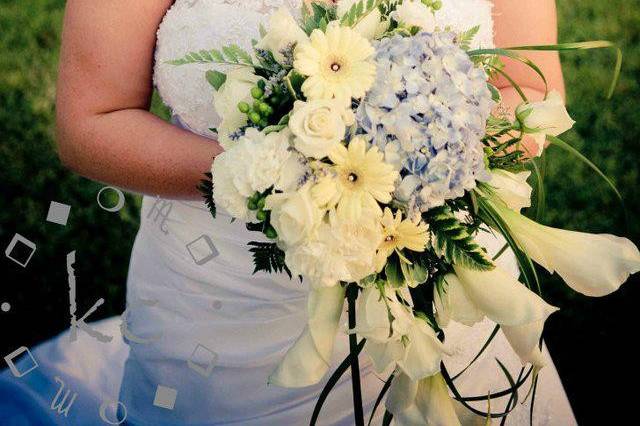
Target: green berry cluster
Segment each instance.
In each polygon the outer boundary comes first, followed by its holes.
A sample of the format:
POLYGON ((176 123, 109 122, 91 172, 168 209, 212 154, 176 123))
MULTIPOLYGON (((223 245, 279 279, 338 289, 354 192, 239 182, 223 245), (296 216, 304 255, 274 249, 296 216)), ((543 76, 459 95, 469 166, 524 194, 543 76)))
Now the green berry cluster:
POLYGON ((262 230, 265 235, 270 239, 276 239, 278 235, 274 227, 270 223, 270 211, 264 210, 267 193, 261 193, 257 192, 248 199, 247 207, 252 211, 255 211, 258 222, 262 224, 262 230))
POLYGON ((239 111, 247 115, 250 123, 261 128, 265 128, 270 124, 269 120, 274 114, 274 110, 278 108, 282 103, 285 95, 280 87, 276 85, 273 89, 271 94, 267 97, 265 91, 266 84, 264 80, 259 80, 257 84, 250 91, 251 95, 254 100, 252 104, 245 102, 239 102, 238 107, 239 111))

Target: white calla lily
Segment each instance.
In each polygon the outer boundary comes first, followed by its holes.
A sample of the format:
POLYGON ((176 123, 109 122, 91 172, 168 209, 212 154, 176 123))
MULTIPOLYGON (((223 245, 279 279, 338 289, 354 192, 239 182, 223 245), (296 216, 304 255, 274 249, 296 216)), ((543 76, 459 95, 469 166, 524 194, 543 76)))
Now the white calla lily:
POLYGON ((379 289, 374 287, 367 287, 358 298, 356 328, 351 331, 367 339, 364 349, 365 353, 372 359, 375 368, 380 374, 392 366, 398 366, 410 377, 415 380, 432 375, 439 371, 439 366, 446 348, 438 339, 433 329, 422 319, 414 316, 411 307, 405 306, 395 296, 395 291, 390 295, 383 295, 379 289))
POLYGON ((518 245, 536 262, 552 273, 556 271, 573 290, 589 296, 598 297, 607 295, 615 291, 634 273, 640 271, 640 250, 628 239, 607 234, 593 234, 564 230, 541 225, 495 202, 491 203, 509 227, 518 245))
POLYGON ((519 106, 516 110, 516 115, 525 127, 525 132, 531 135, 536 142, 538 150, 533 155, 540 156, 544 148, 547 135, 557 136, 571 129, 575 123, 568 113, 561 95, 556 91, 551 91, 545 100, 539 102, 525 103, 519 106))
MULTIPOLYGON (((498 266, 490 271, 480 271, 454 266, 455 273, 458 278, 457 282, 461 285, 470 301, 491 320, 501 325, 512 326, 518 326, 545 319, 558 309, 550 305, 511 275, 498 266)), ((447 278, 448 282, 456 282, 449 274, 447 278)))
POLYGON ((512 173, 508 171, 500 169, 495 169, 490 171, 491 179, 489 183, 494 189, 497 196, 501 198, 506 205, 513 210, 519 212, 524 208, 531 206, 531 201, 532 187, 526 182, 531 174, 530 170, 517 173, 512 173))
POLYGON ((411 379, 416 380, 431 376, 439 371, 443 354, 447 352, 443 344, 439 341, 435 332, 424 320, 416 317, 413 322, 412 326, 407 335, 408 341, 405 345, 405 352, 404 357, 396 363, 411 379))
POLYGON ((468 326, 472 326, 477 323, 483 320, 485 316, 483 312, 471 301, 459 280, 453 273, 445 277, 447 284, 446 289, 441 293, 434 289, 434 302, 438 324, 442 327, 447 327, 452 320, 468 326))
POLYGON ((503 333, 514 350, 519 356, 523 364, 529 363, 538 368, 544 367, 546 363, 539 345, 544 326, 544 321, 540 320, 527 324, 519 326, 501 326, 503 333))
POLYGON ((308 322, 303 332, 293 346, 289 349, 284 358, 269 378, 269 383, 279 386, 292 388, 309 386, 319 382, 331 366, 331 359, 335 338, 338 330, 344 302, 345 291, 342 286, 320 288, 311 290, 308 301, 308 322))
POLYGON ((493 271, 476 271, 464 268, 454 267, 456 274, 448 274, 445 279, 447 285, 442 294, 434 289, 434 299, 437 318, 440 325, 444 327, 452 320, 470 326, 487 317, 500 325, 507 339, 522 361, 540 367, 544 366, 538 344, 541 337, 545 321, 549 315, 557 310, 527 288, 509 273, 497 266, 493 271))
POLYGON ((393 414, 395 425, 400 426, 422 426, 426 425, 441 426, 452 426, 461 425, 456 413, 454 401, 449 394, 447 386, 441 374, 436 374, 418 381, 411 380, 408 376, 400 373, 393 379, 385 405, 388 411, 393 414))

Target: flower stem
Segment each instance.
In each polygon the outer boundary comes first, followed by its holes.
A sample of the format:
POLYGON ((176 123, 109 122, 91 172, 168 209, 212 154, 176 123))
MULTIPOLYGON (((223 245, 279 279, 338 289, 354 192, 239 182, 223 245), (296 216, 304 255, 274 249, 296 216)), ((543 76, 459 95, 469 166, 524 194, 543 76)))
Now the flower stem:
MULTIPOLYGON (((364 419, 362 399, 358 353, 357 336, 354 332, 349 335, 350 351, 352 388, 354 407, 355 426, 364 426, 364 419)), ((347 288, 348 312, 348 321, 349 329, 352 330, 356 327, 356 321, 355 302, 358 296, 358 287, 356 283, 350 283, 347 288)))

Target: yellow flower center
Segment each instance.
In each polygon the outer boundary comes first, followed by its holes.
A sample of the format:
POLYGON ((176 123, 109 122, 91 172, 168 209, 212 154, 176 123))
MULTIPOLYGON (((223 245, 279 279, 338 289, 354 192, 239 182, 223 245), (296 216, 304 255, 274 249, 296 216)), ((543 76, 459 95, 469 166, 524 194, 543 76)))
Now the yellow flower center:
POLYGON ((341 65, 339 63, 333 62, 330 67, 332 71, 336 72, 340 70, 341 69, 341 65))
POLYGON ((386 235, 385 242, 393 242, 395 240, 395 236, 393 235, 388 235, 387 237, 386 235))

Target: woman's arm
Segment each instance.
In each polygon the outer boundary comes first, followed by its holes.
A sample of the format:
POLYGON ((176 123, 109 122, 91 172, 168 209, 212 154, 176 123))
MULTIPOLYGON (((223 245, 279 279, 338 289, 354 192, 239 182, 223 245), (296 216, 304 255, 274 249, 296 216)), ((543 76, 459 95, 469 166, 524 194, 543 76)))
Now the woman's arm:
POLYGON ((68 0, 64 24, 57 94, 57 140, 59 155, 65 165, 84 176, 138 192, 176 198, 198 198, 196 187, 202 176, 210 167, 212 158, 223 149, 215 142, 168 124, 148 112, 152 90, 152 69, 157 27, 173 0, 104 0, 98 1, 68 0))
MULTIPOLYGON (((557 44, 557 17, 555 0, 494 0, 494 15, 495 43, 497 47, 505 47, 525 45, 557 44)), ((520 62, 508 59, 503 59, 505 63, 505 71, 521 86, 525 94, 530 101, 542 100, 544 96, 544 84, 534 71, 520 62)), ((564 84, 559 56, 556 52, 527 52, 520 52, 537 64, 545 74, 550 90, 554 89, 564 95, 564 84)), ((513 113, 515 109, 523 100, 504 78, 498 78, 495 83, 500 90, 503 98, 502 104, 513 113)), ((532 143, 525 140, 525 147, 532 143)), ((530 148, 530 152, 534 152, 535 148, 530 148)))

